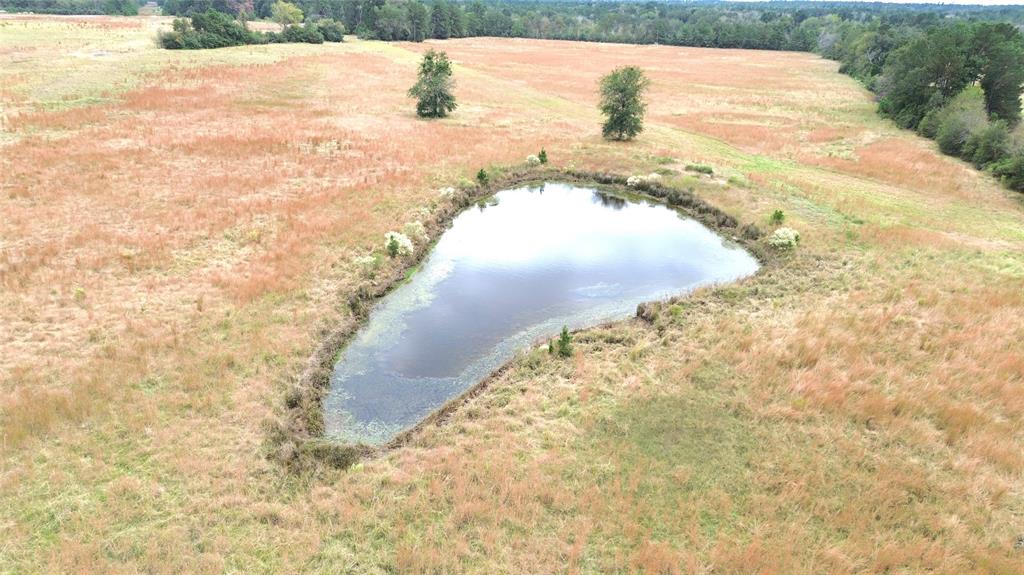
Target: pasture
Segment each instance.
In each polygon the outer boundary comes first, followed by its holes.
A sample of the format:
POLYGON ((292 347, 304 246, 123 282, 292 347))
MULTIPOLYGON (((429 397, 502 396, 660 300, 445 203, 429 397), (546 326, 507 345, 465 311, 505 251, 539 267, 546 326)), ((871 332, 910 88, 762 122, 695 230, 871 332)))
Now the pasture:
POLYGON ((812 54, 482 38, 393 44, 350 39, 343 44, 250 46, 190 52, 159 50, 153 37, 168 18, 3 16, 0 29, 0 572, 627 573, 1020 573, 1024 568, 1024 437, 1024 208, 1019 195, 877 116, 870 94, 831 63, 812 54), (426 429, 406 446, 347 469, 295 475, 264 457, 267 422, 279 415, 286 390, 362 275, 356 259, 380 248, 384 233, 428 214, 440 190, 487 168, 518 165, 543 146, 557 167, 643 175, 661 169, 667 181, 764 230, 774 209, 804 238, 785 263, 755 278, 668 304, 654 323, 633 320, 580 333, 571 361, 527 353, 443 426, 426 429), (596 86, 602 74, 627 63, 641 66, 652 80, 645 133, 629 144, 602 140, 596 86), (421 121, 407 95, 422 51, 443 48, 454 61, 459 108, 445 120, 421 121), (688 163, 713 166, 712 177, 685 171, 688 163))

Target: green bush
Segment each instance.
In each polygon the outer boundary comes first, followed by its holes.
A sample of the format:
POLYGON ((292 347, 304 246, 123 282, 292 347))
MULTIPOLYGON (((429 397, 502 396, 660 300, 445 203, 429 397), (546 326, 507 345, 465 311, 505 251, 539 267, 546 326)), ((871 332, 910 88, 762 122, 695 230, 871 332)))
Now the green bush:
POLYGON ((957 94, 947 105, 930 110, 919 123, 917 129, 921 135, 935 139, 943 152, 954 156, 963 156, 965 148, 972 134, 984 128, 987 124, 983 95, 977 86, 970 86, 957 94))
POLYGON ((943 118, 941 111, 943 109, 933 109, 924 116, 918 125, 918 133, 923 136, 930 139, 935 139, 939 130, 939 126, 943 118))
POLYGON ((319 44, 325 41, 339 42, 343 40, 344 26, 332 20, 324 20, 285 27, 281 33, 269 32, 265 34, 248 30, 245 25, 235 20, 232 16, 210 9, 205 12, 194 14, 191 19, 183 18, 174 19, 171 32, 162 32, 158 37, 160 45, 167 49, 205 49, 254 44, 277 43, 304 43, 319 44))
POLYGON ((1019 192, 1024 192, 1024 148, 1020 148, 1008 157, 994 164, 992 168, 993 173, 1002 180, 1007 187, 1019 192))
POLYGON ((172 25, 172 31, 159 34, 159 42, 166 49, 196 49, 217 48, 257 43, 260 35, 250 31, 232 17, 223 13, 211 9, 204 12, 193 15, 191 19, 175 19, 172 25))
POLYGON ((941 151, 949 155, 960 156, 967 141, 971 134, 973 128, 967 116, 961 113, 950 113, 945 116, 945 118, 940 121, 936 135, 936 140, 941 151))
POLYGON ((685 167, 686 172, 687 171, 695 172, 707 175, 713 175, 713 168, 709 166, 701 164, 690 164, 685 167))
POLYGON ((477 182, 482 186, 486 186, 489 182, 489 176, 485 169, 481 168, 478 172, 476 176, 477 182))
POLYGON ((981 168, 1002 160, 1009 155, 1010 147, 1010 133, 1004 121, 997 120, 991 122, 983 128, 972 133, 965 144, 962 152, 963 158, 972 162, 976 167, 981 168))
POLYGON ((314 24, 307 23, 301 26, 297 25, 286 26, 281 33, 284 42, 296 43, 322 44, 325 39, 321 33, 318 26, 314 24))
POLYGON ((328 19, 316 21, 316 25, 325 42, 343 42, 344 40, 345 29, 343 24, 334 20, 328 19))
POLYGON ((784 212, 776 208, 770 217, 770 223, 776 225, 780 225, 784 222, 785 218, 784 212))

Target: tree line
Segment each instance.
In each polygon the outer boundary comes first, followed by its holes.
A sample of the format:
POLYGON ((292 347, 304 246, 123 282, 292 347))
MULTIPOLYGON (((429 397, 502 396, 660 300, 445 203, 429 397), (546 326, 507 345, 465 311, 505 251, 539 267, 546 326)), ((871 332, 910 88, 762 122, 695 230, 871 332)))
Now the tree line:
POLYGON ((964 159, 1000 178, 1012 189, 1024 192, 1024 129, 1019 127, 1021 116, 1021 93, 1024 88, 1024 36, 1019 27, 1006 22, 964 21, 942 22, 921 29, 880 20, 856 24, 846 23, 819 38, 818 52, 841 63, 840 70, 860 80, 877 95, 879 112, 901 126, 936 140, 941 151, 964 159))
MULTIPOLYGON (((492 1, 411 0, 295 0, 307 17, 336 19, 360 37, 390 40, 417 40, 475 36, 516 37, 626 43, 653 43, 704 47, 815 51, 822 33, 833 34, 847 26, 882 21, 896 27, 924 29, 948 19, 1024 23, 1024 7, 1004 7, 860 4, 836 2, 733 3, 723 2, 682 3, 662 2, 591 2, 551 0, 492 1)), ((162 6, 166 14, 182 15, 214 9, 257 18, 269 18, 274 0, 164 0, 162 6)))
POLYGON ((30 12, 44 14, 77 15, 113 15, 130 16, 137 15, 139 6, 136 0, 0 0, 0 11, 17 12, 30 12))

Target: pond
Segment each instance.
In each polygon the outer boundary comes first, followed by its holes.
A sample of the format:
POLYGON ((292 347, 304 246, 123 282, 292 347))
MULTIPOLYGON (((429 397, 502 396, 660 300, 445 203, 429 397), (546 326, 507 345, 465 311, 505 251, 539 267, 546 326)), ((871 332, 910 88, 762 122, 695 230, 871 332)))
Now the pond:
POLYGON ((481 205, 460 213, 410 280, 381 299, 335 365, 324 407, 327 436, 345 441, 378 444, 388 441, 479 381, 539 338, 556 335, 564 324, 572 330, 634 315, 637 304, 690 291, 700 286, 734 280, 756 273, 758 262, 742 248, 674 210, 657 203, 628 200, 593 189, 549 182, 543 186, 502 191, 481 205))

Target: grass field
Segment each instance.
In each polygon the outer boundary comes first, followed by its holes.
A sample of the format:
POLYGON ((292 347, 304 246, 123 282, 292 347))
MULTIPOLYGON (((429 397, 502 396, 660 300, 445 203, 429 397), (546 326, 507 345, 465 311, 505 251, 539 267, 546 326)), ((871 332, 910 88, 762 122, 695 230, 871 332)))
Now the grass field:
POLYGON ((1024 204, 1018 195, 876 116, 869 94, 830 63, 808 54, 484 39, 407 44, 275 45, 192 52, 160 51, 152 39, 166 18, 0 17, 0 572, 624 573, 1024 573, 1024 510, 1024 204), (741 219, 768 228, 768 215, 779 208, 804 238, 798 251, 761 276, 665 306, 654 324, 635 320, 580 333, 572 361, 527 354, 444 425, 423 430, 409 445, 346 470, 293 475, 263 456, 267 422, 278 416, 284 393, 361 276, 355 259, 379 248, 384 232, 423 217, 443 187, 473 176, 480 167, 518 164, 544 146, 555 166, 632 174, 671 169, 669 179, 741 219), (602 74, 621 64, 640 64, 653 80, 646 132, 630 145, 601 140, 595 83, 602 74), (419 121, 407 96, 421 51, 444 48, 456 63, 458 111, 444 121, 419 121), (710 164, 714 179, 686 174, 689 163, 710 164))

